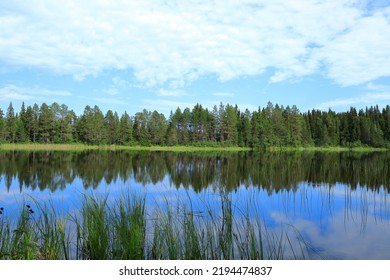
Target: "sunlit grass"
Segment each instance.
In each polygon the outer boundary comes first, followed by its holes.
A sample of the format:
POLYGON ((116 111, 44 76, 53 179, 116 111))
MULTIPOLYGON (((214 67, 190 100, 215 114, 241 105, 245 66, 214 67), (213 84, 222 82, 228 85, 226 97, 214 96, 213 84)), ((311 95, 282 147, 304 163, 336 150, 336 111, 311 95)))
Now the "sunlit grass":
MULTIPOLYGON (((44 144, 38 143, 16 144, 4 143, 0 145, 0 150, 16 150, 37 151, 41 150, 66 151, 100 150, 109 150, 113 151, 118 150, 141 151, 160 151, 183 152, 211 152, 215 151, 222 152, 233 152, 257 150, 257 148, 233 146, 227 146, 219 145, 211 146, 194 145, 162 146, 158 146, 154 145, 150 146, 132 145, 88 145, 79 143, 69 144, 44 144)), ((270 147, 264 147, 265 150, 270 152, 291 151, 311 151, 334 152, 343 152, 347 151, 362 152, 387 151, 387 148, 379 148, 364 146, 343 147, 341 146, 319 146, 321 147, 310 146, 306 147, 302 146, 293 147, 287 146, 272 146, 270 147)))
POLYGON ((304 147, 302 146, 293 147, 283 146, 271 146, 273 147, 268 147, 264 149, 268 152, 282 152, 287 151, 285 152, 292 151, 308 151, 329 152, 346 152, 350 151, 357 152, 365 152, 388 151, 388 149, 386 148, 380 148, 364 146, 349 147, 337 146, 317 146, 319 147, 313 146, 304 147))
POLYGON ((0 144, 0 150, 18 150, 37 151, 44 150, 75 151, 79 151, 89 149, 97 149, 98 147, 83 145, 85 144, 31 144, 11 144, 5 143, 7 144, 0 144))
POLYGON ((21 150, 32 151, 47 150, 72 151, 95 150, 119 150, 142 151, 166 151, 179 152, 216 151, 236 152, 239 151, 247 151, 252 150, 247 147, 229 146, 225 147, 221 146, 210 147, 206 146, 157 146, 121 145, 96 145, 74 144, 9 144, 5 144, 0 144, 0 150, 21 150))

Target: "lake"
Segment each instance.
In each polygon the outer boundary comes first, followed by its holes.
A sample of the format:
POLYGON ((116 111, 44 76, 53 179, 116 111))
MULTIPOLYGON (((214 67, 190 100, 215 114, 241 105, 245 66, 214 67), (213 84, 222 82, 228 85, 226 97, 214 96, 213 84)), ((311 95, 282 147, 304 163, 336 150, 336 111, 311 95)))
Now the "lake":
MULTIPOLYGON (((155 210, 165 211, 177 209, 188 209, 200 225, 199 219, 211 219, 211 212, 223 220, 215 222, 223 228, 224 198, 228 199, 234 223, 233 240, 241 230, 248 230, 242 221, 256 219, 261 221, 261 228, 266 237, 273 238, 271 243, 264 242, 268 251, 272 250, 270 243, 286 251, 284 259, 390 259, 390 159, 390 152, 363 153, 341 152, 275 152, 271 153, 237 152, 228 153, 216 152, 177 153, 167 152, 95 151, 64 152, 60 151, 1 151, 0 156, 0 207, 4 208, 2 216, 11 220, 16 219, 19 211, 25 204, 48 203, 61 213, 77 213, 84 194, 105 196, 109 203, 116 203, 123 193, 129 192, 145 197, 146 218, 152 217, 155 210)), ((146 230, 152 232, 154 227, 146 225, 146 230)), ((233 257, 246 258, 241 253, 233 257)), ((204 229, 209 224, 202 222, 204 229)), ((235 245, 244 244, 245 240, 235 245)))

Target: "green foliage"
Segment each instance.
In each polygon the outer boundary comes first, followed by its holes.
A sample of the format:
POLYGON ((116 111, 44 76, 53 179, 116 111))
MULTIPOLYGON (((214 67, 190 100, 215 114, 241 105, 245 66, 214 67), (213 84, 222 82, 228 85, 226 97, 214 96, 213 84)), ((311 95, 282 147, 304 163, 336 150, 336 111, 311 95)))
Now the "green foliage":
POLYGON ((82 259, 103 260, 108 258, 109 254, 109 244, 110 240, 108 219, 106 210, 107 202, 107 197, 101 199, 90 196, 86 196, 82 206, 81 215, 82 221, 77 223, 77 243, 82 259))
POLYGON ((69 259, 70 255, 70 237, 66 233, 67 221, 56 213, 54 206, 50 204, 42 204, 36 203, 36 207, 40 214, 36 222, 37 233, 39 248, 39 253, 38 257, 41 259, 50 260, 69 259))
POLYGON ((128 115, 126 111, 121 117, 120 120, 119 127, 118 144, 121 145, 128 145, 132 143, 133 141, 133 129, 131 119, 129 115, 128 115))
POLYGON ((10 103, 7 110, 6 117, 6 138, 9 142, 14 143, 16 142, 17 124, 17 117, 15 114, 12 102, 10 102, 10 103))
POLYGON ((155 111, 154 110, 152 114, 151 115, 148 127, 150 137, 150 141, 152 145, 161 145, 165 144, 165 139, 167 132, 168 124, 164 115, 155 111))
POLYGON ((94 108, 89 107, 91 106, 86 106, 84 113, 81 117, 77 124, 78 136, 81 141, 87 144, 95 144, 93 145, 106 144, 107 142, 105 124, 105 119, 103 114, 98 106, 94 106, 94 108))
POLYGON ((4 114, 2 110, 0 108, 0 143, 2 143, 6 141, 7 130, 6 129, 6 120, 4 118, 4 114))
POLYGON ((259 150, 263 150, 269 147, 302 147, 313 146, 322 147, 335 146, 354 147, 359 144, 363 146, 376 147, 390 147, 390 105, 381 110, 376 106, 357 111, 353 106, 346 112, 337 113, 329 109, 328 111, 312 110, 302 114, 295 105, 286 107, 268 102, 265 107, 252 112, 247 109, 241 112, 237 106, 221 103, 210 111, 198 103, 192 108, 178 108, 167 118, 157 111, 150 112, 145 109, 131 117, 126 112, 120 116, 115 112, 108 110, 104 115, 98 106, 86 106, 82 115, 78 116, 64 104, 60 105, 56 103, 49 105, 43 103, 40 107, 36 104, 32 107, 23 104, 18 115, 10 102, 5 115, 0 109, 0 143, 6 142, 11 143, 81 143, 89 145, 121 145, 162 146, 190 145, 203 147, 206 143, 212 146, 232 146, 249 147, 259 150))
POLYGON ((113 238, 113 259, 144 259, 144 252, 146 229, 145 198, 139 198, 134 195, 124 194, 117 204, 119 208, 111 209, 111 213, 113 225, 113 230, 115 238, 113 238))

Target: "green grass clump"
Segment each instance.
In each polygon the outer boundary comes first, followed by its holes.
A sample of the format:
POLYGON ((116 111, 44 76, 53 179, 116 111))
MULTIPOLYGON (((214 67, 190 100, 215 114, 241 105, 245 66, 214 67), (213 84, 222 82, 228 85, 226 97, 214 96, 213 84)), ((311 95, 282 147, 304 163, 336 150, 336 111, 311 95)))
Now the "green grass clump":
POLYGON ((107 205, 107 197, 100 199, 90 196, 85 196, 81 210, 81 216, 82 222, 76 219, 77 229, 77 249, 78 255, 81 259, 104 260, 109 258, 109 246, 110 240, 108 219, 106 207, 107 205))
POLYGON ((53 204, 49 206, 45 204, 43 206, 37 203, 38 211, 41 213, 38 217, 36 224, 38 239, 38 243, 40 247, 39 254, 38 258, 48 260, 69 259, 70 251, 70 237, 66 234, 67 220, 62 217, 58 217, 56 213, 53 204))
POLYGON ((46 205, 35 204, 32 206, 28 205, 20 210, 15 224, 11 221, 10 217, 0 216, 0 259, 23 260, 50 260, 69 259, 70 242, 69 237, 66 233, 66 225, 67 221, 55 213, 54 208, 50 208, 46 205))
POLYGON ((39 258, 39 246, 37 240, 38 233, 37 229, 34 225, 32 214, 29 209, 21 209, 20 214, 17 218, 15 226, 8 218, 3 215, 0 218, 0 259, 26 260, 31 260, 39 258))
POLYGON ((114 235, 113 242, 113 259, 136 259, 140 260, 144 259, 144 251, 146 231, 145 201, 145 198, 140 198, 132 197, 128 194, 127 194, 120 198, 118 205, 118 209, 113 209, 112 212, 113 231, 114 235))

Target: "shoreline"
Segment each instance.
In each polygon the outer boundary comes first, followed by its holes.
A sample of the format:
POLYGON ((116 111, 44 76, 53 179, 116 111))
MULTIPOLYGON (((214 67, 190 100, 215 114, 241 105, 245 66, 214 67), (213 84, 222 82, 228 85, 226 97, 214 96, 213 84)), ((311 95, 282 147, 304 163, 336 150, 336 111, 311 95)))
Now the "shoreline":
MULTIPOLYGON (((108 150, 113 151, 118 150, 141 151, 156 151, 179 152, 233 152, 254 151, 258 151, 258 150, 248 147, 229 146, 225 147, 218 147, 206 146, 202 147, 198 146, 142 146, 136 145, 132 146, 118 145, 97 145, 75 144, 0 144, 0 151, 18 151, 22 150, 27 151, 71 151, 94 150, 108 150)), ((364 147, 268 147, 263 151, 268 152, 302 152, 306 151, 339 152, 345 152, 349 151, 356 152, 379 152, 390 151, 386 148, 364 147)))

